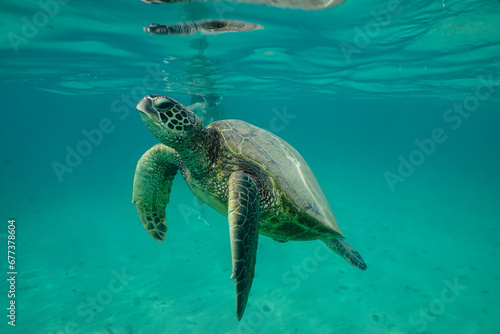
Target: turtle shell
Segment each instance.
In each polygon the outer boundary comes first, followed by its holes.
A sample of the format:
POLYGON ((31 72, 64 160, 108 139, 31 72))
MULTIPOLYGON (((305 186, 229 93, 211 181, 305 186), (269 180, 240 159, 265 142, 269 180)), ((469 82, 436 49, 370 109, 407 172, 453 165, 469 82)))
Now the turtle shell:
POLYGON ((225 120, 212 123, 209 127, 218 129, 224 138, 228 148, 235 154, 251 160, 265 170, 267 174, 273 178, 278 186, 299 210, 313 218, 326 227, 343 237, 329 204, 312 171, 304 159, 295 148, 279 137, 265 130, 240 120, 225 120))

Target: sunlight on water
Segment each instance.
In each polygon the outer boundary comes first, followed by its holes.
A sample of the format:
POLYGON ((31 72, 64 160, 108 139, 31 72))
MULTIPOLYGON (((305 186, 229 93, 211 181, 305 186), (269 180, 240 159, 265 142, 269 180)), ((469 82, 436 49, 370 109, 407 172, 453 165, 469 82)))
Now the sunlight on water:
POLYGON ((464 96, 474 89, 477 76, 487 73, 497 79, 500 44, 497 26, 499 5, 490 1, 450 2, 431 1, 423 5, 416 1, 382 2, 366 0, 361 7, 353 1, 326 11, 303 11, 242 4, 210 2, 181 4, 177 6, 163 5, 147 5, 136 2, 121 6, 119 1, 84 5, 76 2, 62 3, 54 14, 44 19, 37 15, 41 9, 35 2, 31 6, 9 3, 3 30, 7 37, 1 45, 7 69, 3 85, 9 87, 35 86, 47 90, 78 94, 93 94, 116 90, 127 90, 141 73, 146 73, 146 66, 161 65, 164 91, 191 93, 206 91, 235 95, 298 93, 306 92, 362 98, 373 98, 405 93, 416 98, 438 89, 441 99, 464 96), (181 22, 187 18, 193 19, 222 18, 244 20, 262 25, 266 29, 238 34, 233 33, 209 36, 151 36, 141 30, 153 22, 168 24, 181 22), (38 74, 41 69, 47 74, 43 79, 38 74), (289 83, 286 87, 281 84, 284 80, 289 83), (21 12, 27 16, 19 18, 21 12))

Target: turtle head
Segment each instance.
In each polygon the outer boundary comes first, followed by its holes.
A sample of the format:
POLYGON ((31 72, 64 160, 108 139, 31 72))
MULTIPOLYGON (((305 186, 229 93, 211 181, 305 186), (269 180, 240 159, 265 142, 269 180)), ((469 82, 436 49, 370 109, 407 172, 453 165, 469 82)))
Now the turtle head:
POLYGON ((199 118, 180 103, 168 97, 159 95, 147 95, 139 102, 136 108, 140 113, 141 117, 148 128, 159 141, 166 145, 174 147, 183 142, 185 138, 192 136, 193 133, 200 130, 203 126, 199 118))

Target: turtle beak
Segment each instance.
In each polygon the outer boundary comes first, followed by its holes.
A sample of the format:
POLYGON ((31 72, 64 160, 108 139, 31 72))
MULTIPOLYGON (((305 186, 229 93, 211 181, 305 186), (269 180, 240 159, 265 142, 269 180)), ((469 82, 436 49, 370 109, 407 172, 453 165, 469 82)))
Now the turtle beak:
POLYGON ((148 95, 141 99, 137 105, 136 109, 143 114, 140 115, 142 116, 144 115, 147 116, 152 120, 159 123, 161 121, 157 111, 154 109, 153 105, 153 101, 152 96, 148 95))

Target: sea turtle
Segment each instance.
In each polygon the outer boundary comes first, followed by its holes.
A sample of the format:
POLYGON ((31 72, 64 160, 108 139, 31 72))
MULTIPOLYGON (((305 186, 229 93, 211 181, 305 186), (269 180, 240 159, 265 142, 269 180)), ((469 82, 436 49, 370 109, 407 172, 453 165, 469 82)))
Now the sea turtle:
POLYGON ((133 188, 133 199, 143 225, 148 233, 156 240, 163 241, 167 230, 165 214, 174 177, 179 170, 195 196, 228 218, 232 259, 232 276, 235 280, 237 320, 240 320, 244 312, 254 275, 258 237, 259 233, 281 242, 292 240, 320 240, 354 266, 364 270, 366 266, 359 253, 346 243, 328 203, 314 175, 301 155, 290 145, 282 139, 267 131, 240 120, 219 120, 205 127, 195 114, 178 102, 168 97, 157 95, 147 95, 138 103, 137 108, 144 123, 161 143, 150 148, 137 163, 133 188))
POLYGON ((201 21, 165 25, 154 23, 147 27, 143 28, 143 30, 151 34, 158 35, 192 35, 198 32, 207 35, 211 35, 230 32, 243 32, 264 29, 263 26, 249 22, 230 20, 205 20, 201 21))

